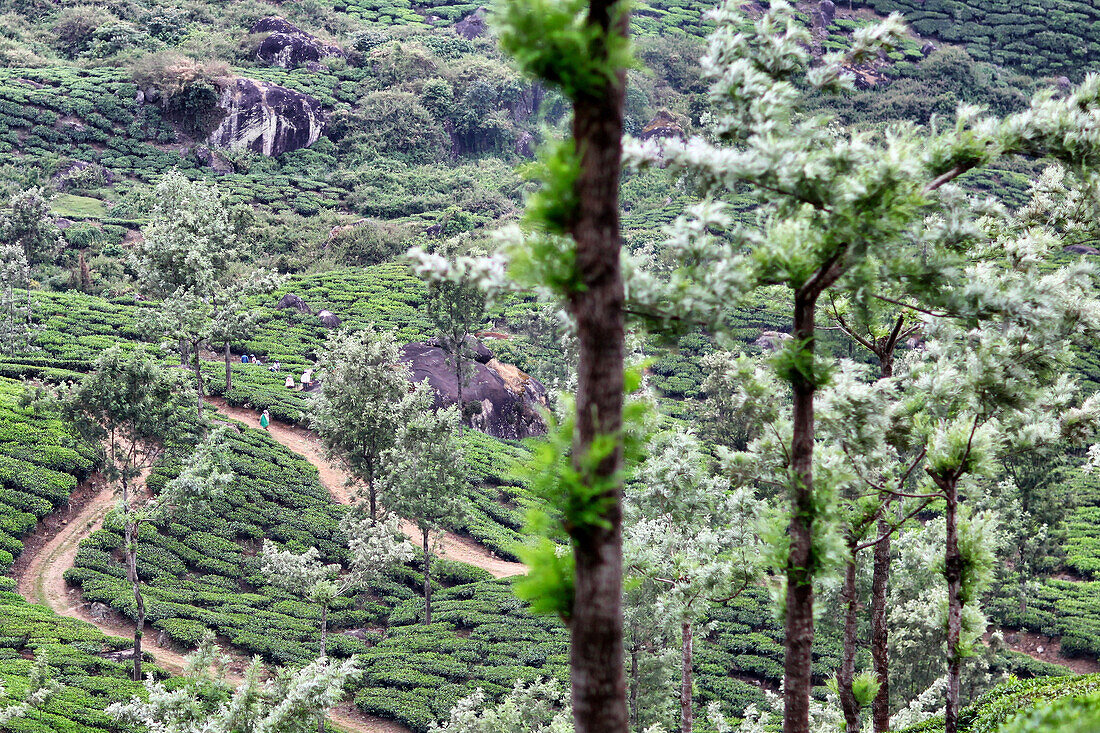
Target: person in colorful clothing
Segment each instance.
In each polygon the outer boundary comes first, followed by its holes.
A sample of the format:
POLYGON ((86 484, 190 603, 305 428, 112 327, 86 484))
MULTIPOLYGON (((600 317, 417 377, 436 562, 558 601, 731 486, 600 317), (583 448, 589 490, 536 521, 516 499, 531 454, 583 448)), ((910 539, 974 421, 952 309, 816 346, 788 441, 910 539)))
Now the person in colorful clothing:
POLYGON ((265 409, 262 413, 260 419, 260 425, 263 429, 267 430, 269 426, 270 422, 270 418, 268 410, 265 409))

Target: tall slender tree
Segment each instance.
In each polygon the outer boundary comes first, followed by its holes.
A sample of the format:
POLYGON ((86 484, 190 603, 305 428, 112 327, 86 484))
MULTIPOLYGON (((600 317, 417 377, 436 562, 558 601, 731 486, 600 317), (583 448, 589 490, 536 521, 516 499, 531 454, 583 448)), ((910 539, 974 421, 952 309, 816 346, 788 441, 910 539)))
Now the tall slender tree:
POLYGON ((629 574, 653 581, 657 587, 657 617, 673 627, 680 640, 681 681, 679 700, 681 733, 691 733, 694 724, 693 685, 694 666, 693 655, 695 625, 705 618, 715 603, 732 600, 758 578, 760 551, 756 522, 763 511, 750 486, 733 490, 725 479, 710 477, 706 459, 696 438, 688 433, 674 432, 654 438, 649 459, 637 470, 637 480, 627 487, 624 550, 629 574))
POLYGON ((619 203, 626 68, 633 63, 628 39, 629 5, 622 0, 501 0, 496 17, 501 43, 526 72, 561 91, 573 106, 571 137, 542 155, 543 192, 528 204, 528 236, 513 259, 513 276, 564 301, 575 321, 579 355, 573 459, 581 480, 561 485, 561 491, 587 503, 591 511, 573 516, 584 520, 566 526, 573 548, 572 577, 564 581, 570 587, 547 593, 569 602, 570 608, 562 610, 571 624, 570 671, 575 726, 578 733, 624 733, 628 725, 623 659, 621 485, 625 326, 619 203))
POLYGON ((393 469, 382 483, 382 497, 387 510, 414 522, 421 534, 423 558, 425 607, 424 624, 430 624, 432 587, 431 572, 432 550, 430 546, 430 533, 460 518, 464 510, 460 490, 466 478, 461 449, 458 443, 459 418, 456 406, 436 411, 432 409, 433 397, 429 387, 422 381, 408 397, 411 406, 405 410, 406 419, 386 457, 393 469))

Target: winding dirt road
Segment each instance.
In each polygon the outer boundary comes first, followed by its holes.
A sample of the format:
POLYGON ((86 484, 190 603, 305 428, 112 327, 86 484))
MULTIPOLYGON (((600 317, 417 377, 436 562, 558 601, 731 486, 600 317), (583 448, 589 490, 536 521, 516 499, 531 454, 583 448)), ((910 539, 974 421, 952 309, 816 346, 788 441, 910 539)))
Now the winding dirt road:
MULTIPOLYGON (((302 456, 318 469, 321 481, 336 501, 345 504, 353 503, 347 488, 348 474, 334 467, 325 460, 323 450, 316 436, 307 430, 272 421, 267 432, 278 442, 290 450, 302 456)), ((527 569, 523 564, 502 559, 470 538, 447 532, 440 537, 443 556, 448 559, 463 562, 486 570, 496 578, 501 578, 524 574, 527 569)), ((207 400, 224 416, 236 420, 256 429, 260 429, 258 414, 253 410, 229 406, 223 399, 215 398, 207 400)), ((420 532, 412 521, 402 520, 402 529, 417 545, 420 541, 420 532)))
MULTIPOLYGON (((112 490, 104 485, 94 490, 73 516, 56 525, 56 532, 33 550, 33 543, 28 543, 28 551, 35 553, 25 562, 21 561, 17 581, 17 592, 30 602, 46 605, 60 615, 83 620, 95 626, 107 635, 132 639, 133 627, 113 613, 97 618, 90 614, 77 589, 69 589, 64 578, 65 571, 72 566, 81 540, 100 526, 115 501, 112 490)), ((329 713, 329 720, 340 728, 353 733, 411 733, 407 728, 391 721, 365 715, 348 702, 329 713)), ((184 654, 156 641, 158 634, 154 628, 147 626, 142 649, 152 655, 159 667, 173 674, 181 674, 186 662, 184 654)), ((235 684, 242 680, 239 674, 229 673, 227 680, 235 684)), ((246 660, 238 660, 242 670, 246 660)))
MULTIPOLYGON (((46 535, 41 543, 28 542, 25 553, 34 553, 19 560, 16 591, 30 602, 44 604, 60 615, 83 620, 95 626, 107 635, 132 639, 133 629, 114 613, 102 617, 92 617, 78 590, 68 588, 64 578, 65 571, 72 566, 81 540, 100 526, 115 500, 109 486, 92 487, 90 495, 74 515, 43 531, 46 535)), ((273 422, 267 431, 275 440, 307 460, 318 469, 320 480, 336 501, 350 505, 351 497, 347 489, 348 474, 328 464, 316 436, 306 430, 273 422)), ((503 560, 471 539, 447 532, 439 538, 444 557, 483 568, 497 579, 526 573, 526 567, 520 563, 503 560)), ((356 733, 410 733, 408 729, 394 722, 362 714, 348 702, 330 713, 329 720, 342 729, 356 733)), ((152 655, 159 667, 173 674, 182 673, 186 662, 184 654, 156 641, 158 634, 152 627, 147 627, 142 649, 152 655)), ((209 400, 223 416, 260 430, 258 415, 254 411, 230 406, 220 399, 209 400)), ((419 533, 414 523, 403 520, 401 529, 415 541, 419 533)), ((229 673, 228 681, 240 682, 240 675, 229 673)))

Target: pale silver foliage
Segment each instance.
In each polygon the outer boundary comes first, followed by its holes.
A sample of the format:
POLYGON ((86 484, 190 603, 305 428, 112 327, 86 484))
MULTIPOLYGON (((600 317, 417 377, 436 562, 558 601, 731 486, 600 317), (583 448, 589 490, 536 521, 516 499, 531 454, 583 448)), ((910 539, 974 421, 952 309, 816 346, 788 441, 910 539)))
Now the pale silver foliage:
POLYGON ((481 687, 472 694, 458 701, 450 713, 449 719, 440 723, 433 723, 428 730, 434 733, 572 733, 573 725, 568 694, 556 680, 544 680, 540 678, 528 683, 518 679, 511 691, 496 705, 489 704, 481 687))
MULTIPOLYGON (((49 678, 49 669, 45 656, 40 654, 31 668, 28 678, 28 688, 20 701, 0 707, 0 725, 6 724, 18 718, 26 717, 31 710, 43 707, 49 700, 61 690, 60 683, 49 678)), ((5 684, 0 679, 0 699, 4 698, 7 693, 5 684)))
POLYGON ((105 712, 121 724, 143 726, 151 733, 305 733, 316 729, 316 716, 329 710, 341 700, 345 683, 358 675, 354 660, 336 661, 318 660, 296 671, 280 669, 272 676, 267 676, 258 657, 254 659, 241 684, 234 687, 223 676, 210 675, 210 667, 218 661, 211 634, 196 652, 188 657, 188 668, 182 684, 168 686, 149 677, 145 683, 146 699, 134 696, 128 703, 113 703, 105 712), (221 690, 221 695, 210 693, 221 690))

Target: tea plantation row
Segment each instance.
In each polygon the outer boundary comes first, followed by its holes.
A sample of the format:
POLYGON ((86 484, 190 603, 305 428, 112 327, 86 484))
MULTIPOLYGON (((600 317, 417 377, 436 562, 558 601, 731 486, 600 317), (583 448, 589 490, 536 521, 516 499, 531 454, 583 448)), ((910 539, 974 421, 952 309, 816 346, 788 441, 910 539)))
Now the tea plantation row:
MULTIPOLYGON (((90 624, 57 615, 46 607, 27 603, 12 591, 14 581, 0 576, 0 676, 11 699, 20 699, 29 685, 28 677, 35 658, 43 655, 48 662, 50 678, 60 683, 62 688, 43 708, 31 710, 27 716, 10 721, 2 727, 14 733, 115 733, 120 730, 118 724, 103 712, 109 704, 129 699, 143 690, 142 684, 131 681, 132 662, 106 659, 104 654, 132 647, 132 640, 106 636, 90 624)), ((154 675, 163 676, 162 672, 154 667, 147 667, 154 675)))
POLYGON ((0 572, 6 571, 23 548, 21 538, 34 529, 38 521, 67 503, 80 478, 85 476, 93 465, 94 449, 75 439, 66 426, 53 414, 41 411, 32 404, 22 404, 25 391, 20 383, 0 377, 0 572))

